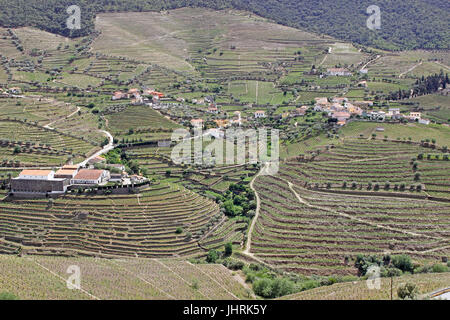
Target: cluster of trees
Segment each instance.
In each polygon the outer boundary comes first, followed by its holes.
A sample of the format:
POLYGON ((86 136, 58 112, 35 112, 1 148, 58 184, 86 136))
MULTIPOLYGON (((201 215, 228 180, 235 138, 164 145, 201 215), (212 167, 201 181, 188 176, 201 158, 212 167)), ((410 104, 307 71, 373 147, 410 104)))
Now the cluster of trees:
POLYGON ((403 90, 399 89, 398 92, 390 92, 387 98, 390 100, 396 100, 407 99, 411 96, 417 96, 429 94, 436 92, 440 89, 445 89, 450 82, 448 74, 444 74, 442 70, 441 70, 440 74, 436 74, 425 77, 423 75, 422 78, 417 80, 415 84, 411 90, 403 90))
POLYGON ((104 155, 105 158, 107 163, 112 164, 123 164, 126 168, 126 172, 129 174, 141 174, 146 175, 146 171, 144 168, 140 168, 138 164, 139 163, 137 163, 131 159, 129 159, 128 154, 123 150, 119 148, 110 151, 104 155))
POLYGON ((94 19, 97 13, 108 12, 133 11, 137 12, 150 11, 158 11, 186 7, 204 7, 215 9, 235 8, 241 10, 246 10, 288 26, 305 29, 312 32, 328 34, 340 39, 391 50, 424 48, 430 49, 447 48, 450 36, 447 19, 450 9, 449 2, 434 2, 422 0, 412 0, 407 3, 399 1, 380 0, 376 3, 381 9, 381 28, 376 30, 367 29, 366 22, 369 16, 365 10, 374 2, 370 0, 343 0, 339 1, 331 0, 217 0, 58 0, 18 0, 14 1, 0 0, 0 25, 6 27, 35 26, 47 31, 71 37, 86 36, 94 31, 94 19), (68 17, 66 10, 70 5, 77 5, 81 8, 82 16, 81 30, 72 30, 66 28, 66 21, 68 17))
POLYGON ((380 267, 380 277, 400 276, 405 273, 409 274, 422 273, 429 273, 433 272, 437 273, 449 271, 450 261, 447 265, 438 263, 433 265, 422 265, 414 264, 412 260, 409 256, 404 254, 391 256, 389 255, 385 255, 381 258, 374 255, 364 256, 366 255, 358 254, 354 264, 357 269, 360 276, 366 276, 370 267, 375 266, 380 267))
POLYGON ((254 216, 256 207, 255 196, 254 192, 249 186, 242 183, 236 184, 231 184, 228 190, 222 195, 218 196, 219 203, 225 215, 233 217, 238 216, 244 216, 250 218, 254 216))

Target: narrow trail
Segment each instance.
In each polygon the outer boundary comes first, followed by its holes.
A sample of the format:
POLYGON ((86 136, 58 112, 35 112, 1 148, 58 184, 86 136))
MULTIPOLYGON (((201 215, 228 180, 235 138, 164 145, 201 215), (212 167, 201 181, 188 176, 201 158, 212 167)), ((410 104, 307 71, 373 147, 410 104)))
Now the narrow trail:
POLYGON ((364 66, 362 66, 360 70, 361 70, 365 69, 368 65, 374 62, 381 57, 381 55, 377 55, 374 59, 369 60, 364 66))
POLYGON ((67 116, 53 121, 44 126, 46 128, 54 130, 52 129, 55 129, 50 126, 57 122, 64 120, 66 120, 71 117, 78 113, 81 109, 80 107, 77 107, 77 110, 67 116))
POLYGON ((450 67, 446 65, 439 62, 435 61, 435 63, 442 67, 443 67, 448 70, 450 70, 450 67))
POLYGON ((412 71, 417 67, 421 65, 423 63, 422 61, 420 62, 407 70, 406 71, 399 74, 398 78, 400 78, 404 75, 412 71))
POLYGON ((250 256, 256 260, 259 260, 254 255, 250 253, 252 237, 252 235, 255 225, 260 213, 260 209, 261 203, 260 198, 257 191, 254 187, 254 183, 257 178, 265 171, 268 166, 267 162, 264 167, 262 167, 258 174, 254 177, 250 183, 250 188, 254 191, 256 199, 256 206, 255 215, 252 220, 248 233, 247 241, 245 249, 242 253, 250 256))
POLYGON ((328 54, 326 54, 322 61, 318 64, 318 68, 319 67, 324 64, 324 63, 326 60, 328 56, 328 54))

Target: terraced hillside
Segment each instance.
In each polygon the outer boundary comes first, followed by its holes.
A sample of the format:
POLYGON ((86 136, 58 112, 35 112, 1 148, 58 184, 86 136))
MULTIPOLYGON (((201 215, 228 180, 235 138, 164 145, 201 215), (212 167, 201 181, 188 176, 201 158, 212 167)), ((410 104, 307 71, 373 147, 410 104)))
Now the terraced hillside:
POLYGON ((53 201, 43 200, 20 200, 12 198, 0 203, 0 252, 5 253, 23 252, 40 254, 106 256, 151 257, 191 256, 205 253, 198 245, 198 240, 223 219, 217 204, 195 193, 175 185, 162 184, 148 187, 137 194, 117 195, 67 195, 53 201), (183 232, 176 232, 179 227, 183 232))
POLYGON ((68 160, 72 160, 76 161, 82 159, 87 155, 100 149, 99 146, 67 133, 60 132, 27 122, 10 120, 0 120, 0 157, 2 160, 2 166, 43 166, 45 167, 65 164, 68 160))
MULTIPOLYGON (((418 168, 423 167, 424 173, 417 182, 411 158, 424 149, 420 146, 386 141, 350 140, 320 154, 312 161, 287 160, 281 167, 277 176, 261 176, 256 179, 255 188, 261 199, 260 213, 253 232, 251 252, 264 261, 281 269, 303 273, 321 275, 355 273, 352 261, 356 254, 407 253, 417 260, 435 262, 450 253, 448 242, 450 231, 450 204, 446 200, 436 201, 427 200, 429 183, 431 188, 436 188, 432 181, 437 178, 436 185, 448 192, 449 180, 446 162, 419 161, 418 168)), ((438 196, 446 195, 445 191, 438 196)))
MULTIPOLYGON (((313 289, 295 294, 282 297, 280 300, 390 300, 390 278, 381 278, 380 289, 370 290, 367 285, 366 281, 358 281, 335 284, 313 289)), ((450 273, 435 274, 425 274, 405 275, 401 277, 394 278, 393 285, 393 299, 398 299, 397 291, 399 287, 407 283, 412 283, 416 285, 421 296, 426 298, 431 292, 447 287, 450 282, 450 273)))
POLYGON ((194 265, 184 261, 172 259, 120 259, 68 258, 59 257, 31 256, 20 257, 0 255, 0 286, 3 290, 11 293, 24 300, 46 299, 75 299, 79 300, 90 299, 103 299, 107 300, 126 299, 162 300, 173 299, 198 299, 207 300, 212 299, 223 300, 251 299, 250 291, 243 286, 238 278, 222 265, 194 265), (79 266, 81 278, 80 285, 82 290, 71 290, 67 288, 66 281, 71 274, 67 271, 70 266, 79 266))
MULTIPOLYGON (((328 48, 338 44, 334 39, 305 32, 271 23, 266 19, 236 11, 215 11, 198 8, 183 8, 164 13, 149 12, 145 13, 115 13, 101 14, 97 17, 96 26, 102 33, 93 44, 93 52, 124 57, 159 67, 164 67, 183 73, 187 78, 200 76, 207 82, 224 82, 235 80, 251 79, 266 82, 275 82, 279 80, 296 83, 303 72, 311 70, 311 65, 322 62, 328 48), (145 26, 138 33, 130 21, 145 26), (123 40, 119 42, 115 41, 118 37, 123 40), (290 77, 284 78, 288 73, 290 77)), ((352 52, 348 55, 339 55, 338 48, 330 59, 329 66, 339 63, 358 64, 370 56, 349 45, 346 49, 352 52)), ((151 85, 152 73, 160 79, 157 69, 139 78, 142 83, 151 85)), ((166 70, 163 74, 162 83, 169 74, 166 70)), ((229 95, 237 90, 229 87, 229 95)), ((267 102, 261 98, 261 103, 267 102)), ((262 88, 267 84, 261 83, 262 88)), ((280 91, 273 90, 276 94, 280 91)))
POLYGON ((346 139, 344 143, 329 148, 315 157, 313 161, 299 163, 295 160, 286 162, 286 168, 297 182, 310 187, 343 190, 347 189, 368 191, 403 192, 407 190, 414 191, 413 194, 435 195, 445 198, 449 198, 448 190, 450 186, 450 179, 447 168, 449 164, 444 158, 445 154, 440 151, 430 148, 404 141, 400 142, 377 140, 355 139, 346 139))

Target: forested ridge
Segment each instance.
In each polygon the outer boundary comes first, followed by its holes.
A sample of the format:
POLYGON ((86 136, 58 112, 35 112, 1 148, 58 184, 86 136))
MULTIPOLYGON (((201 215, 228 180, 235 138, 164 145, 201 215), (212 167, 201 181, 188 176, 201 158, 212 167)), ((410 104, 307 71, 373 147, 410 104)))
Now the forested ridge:
POLYGON ((139 11, 158 11, 189 6, 216 9, 232 8, 242 10, 246 10, 288 26, 295 27, 318 33, 328 34, 339 39, 390 50, 413 49, 421 48, 430 49, 449 49, 450 37, 449 29, 450 2, 426 0, 409 0, 405 1, 389 0, 276 0, 45 0, 0 0, 0 25, 6 27, 34 26, 50 32, 72 37, 85 36, 94 30, 94 18, 97 13, 108 12, 139 11), (79 31, 66 29, 67 7, 71 5, 79 5, 82 11, 82 27, 79 31), (369 15, 365 12, 369 5, 378 5, 381 11, 381 28, 377 30, 370 30, 365 26, 369 15))

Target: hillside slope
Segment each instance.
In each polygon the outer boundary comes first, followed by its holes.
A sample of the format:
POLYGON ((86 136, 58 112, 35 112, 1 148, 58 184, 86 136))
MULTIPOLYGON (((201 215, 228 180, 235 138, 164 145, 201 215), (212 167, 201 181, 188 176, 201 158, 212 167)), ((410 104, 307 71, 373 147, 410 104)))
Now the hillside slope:
POLYGON ((34 26, 55 33, 75 37, 91 33, 94 29, 94 18, 97 13, 105 12, 132 11, 140 12, 145 11, 158 11, 189 6, 217 9, 232 8, 242 10, 246 10, 289 26, 303 28, 314 32, 328 34, 341 39, 386 49, 448 48, 450 41, 448 15, 450 11, 450 4, 442 2, 438 4, 425 0, 414 0, 402 1, 382 0, 375 3, 381 8, 381 29, 374 31, 369 30, 366 26, 368 15, 365 10, 374 3, 368 0, 359 1, 351 0, 343 0, 338 2, 331 0, 308 1, 304 0, 235 0, 228 1, 194 0, 169 0, 165 1, 135 0, 131 1, 119 0, 113 2, 102 0, 89 1, 83 0, 74 1, 62 0, 52 0, 43 2, 36 0, 25 1, 21 0, 10 1, 0 0, 0 25, 7 27, 34 26), (82 13, 82 28, 78 30, 70 30, 65 27, 67 16, 66 7, 74 4, 79 5, 82 13))

